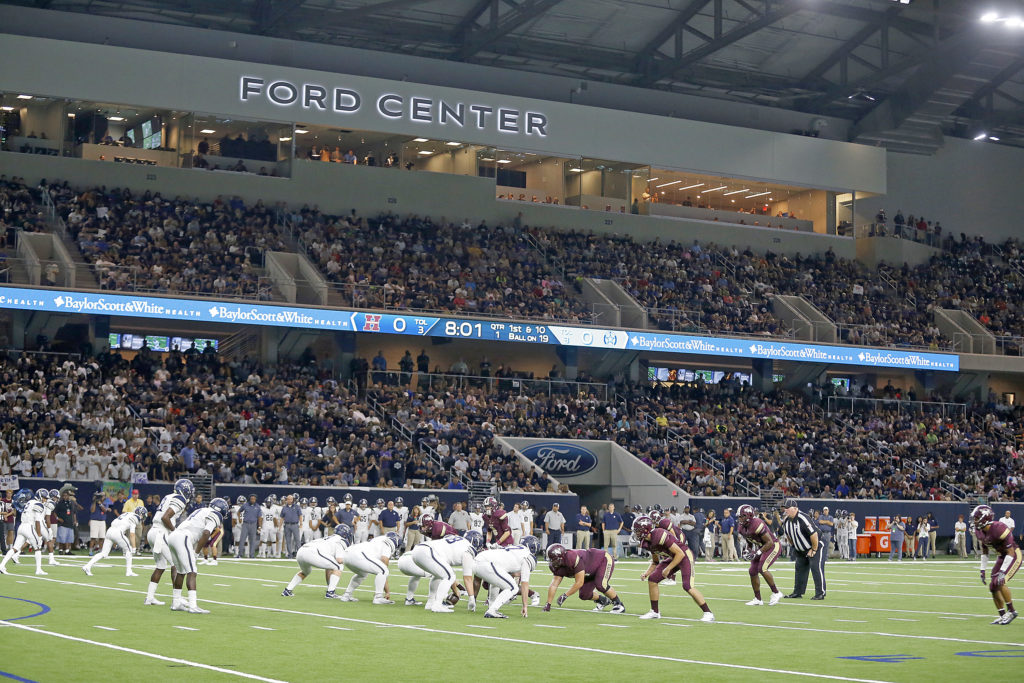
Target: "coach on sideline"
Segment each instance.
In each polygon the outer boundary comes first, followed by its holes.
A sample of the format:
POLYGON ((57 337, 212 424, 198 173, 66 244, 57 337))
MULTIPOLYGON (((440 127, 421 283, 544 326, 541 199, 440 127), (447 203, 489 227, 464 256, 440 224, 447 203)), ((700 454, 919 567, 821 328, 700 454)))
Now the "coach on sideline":
POLYGON ((806 514, 799 511, 796 499, 790 499, 784 503, 783 530, 795 554, 795 579, 793 592, 785 597, 790 598, 801 598, 806 590, 808 570, 812 575, 816 590, 813 600, 823 600, 826 595, 826 584, 824 574, 824 567, 828 552, 820 545, 817 530, 806 514))

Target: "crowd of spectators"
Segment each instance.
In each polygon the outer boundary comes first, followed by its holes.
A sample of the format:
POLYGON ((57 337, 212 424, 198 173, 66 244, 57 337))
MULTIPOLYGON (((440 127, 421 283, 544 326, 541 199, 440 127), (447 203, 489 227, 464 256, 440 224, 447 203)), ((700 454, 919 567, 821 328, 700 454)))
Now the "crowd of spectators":
POLYGON ((76 190, 61 182, 28 189, 19 179, 0 178, 0 215, 9 245, 17 229, 38 230, 46 224, 38 202, 39 192, 48 191, 85 257, 93 263, 101 288, 132 291, 187 292, 268 299, 274 297, 270 279, 263 276, 263 249, 287 249, 284 221, 328 279, 341 288, 341 302, 365 307, 444 311, 523 318, 600 323, 600 316, 580 297, 579 277, 615 279, 648 310, 651 324, 662 329, 776 336, 792 334, 771 311, 771 298, 778 293, 805 296, 837 325, 841 341, 857 344, 949 348, 953 341, 943 338, 932 317, 935 307, 963 308, 998 335, 1024 337, 1024 316, 1018 303, 1024 278, 1024 252, 1016 239, 998 245, 946 233, 942 251, 923 266, 881 265, 876 273, 857 261, 838 257, 832 252, 790 256, 707 244, 657 240, 640 243, 629 237, 524 226, 519 217, 502 227, 418 216, 329 215, 312 206, 293 209, 261 202, 248 206, 238 197, 202 202, 120 189, 76 190))

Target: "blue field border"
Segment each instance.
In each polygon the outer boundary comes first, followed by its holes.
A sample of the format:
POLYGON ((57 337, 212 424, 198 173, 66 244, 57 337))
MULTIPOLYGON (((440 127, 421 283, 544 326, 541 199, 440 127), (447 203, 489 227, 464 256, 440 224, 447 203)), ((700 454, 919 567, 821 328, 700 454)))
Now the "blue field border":
MULTIPOLYGON (((41 608, 41 610, 33 614, 11 618, 0 619, 0 621, 14 621, 32 618, 41 616, 51 611, 49 606, 39 602, 23 598, 0 595, 0 599, 9 599, 29 603, 37 606, 41 608)), ((0 672, 3 675, 10 675, 3 672, 0 672)), ((17 679, 21 681, 25 679, 17 679)))

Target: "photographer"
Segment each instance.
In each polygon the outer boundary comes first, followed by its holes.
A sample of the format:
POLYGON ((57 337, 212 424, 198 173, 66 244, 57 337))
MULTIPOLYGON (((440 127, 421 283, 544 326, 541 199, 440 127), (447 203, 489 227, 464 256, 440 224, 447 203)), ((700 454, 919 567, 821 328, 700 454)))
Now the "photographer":
POLYGON ((105 495, 101 490, 94 493, 90 507, 90 539, 89 554, 92 555, 100 549, 105 538, 106 530, 106 515, 109 509, 105 503, 105 495))
POLYGON ((69 484, 65 484, 61 489, 61 498, 55 507, 54 512, 56 516, 58 525, 57 534, 58 553, 62 555, 71 555, 76 541, 77 516, 82 507, 76 500, 75 495, 77 488, 69 484))

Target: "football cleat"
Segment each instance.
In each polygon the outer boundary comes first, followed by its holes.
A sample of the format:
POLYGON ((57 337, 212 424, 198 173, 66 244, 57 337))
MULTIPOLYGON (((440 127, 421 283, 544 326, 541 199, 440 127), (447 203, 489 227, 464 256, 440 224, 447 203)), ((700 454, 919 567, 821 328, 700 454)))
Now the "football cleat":
POLYGON ((990 622, 990 625, 1003 625, 1004 623, 1004 619, 1005 615, 999 615, 1001 616, 995 617, 997 618, 990 622))
POLYGON ((198 607, 188 606, 185 611, 192 614, 209 614, 211 611, 198 607))
POLYGON ((92 571, 91 573, 91 568, 87 566, 83 566, 82 569, 85 574, 89 576, 93 576, 92 571))
POLYGON ((454 609, 446 605, 438 604, 431 607, 429 611, 436 613, 453 613, 454 609))
POLYGON ((674 578, 670 578, 663 581, 662 584, 666 586, 673 586, 678 584, 674 578))
POLYGON ((167 604, 164 602, 159 600, 155 598, 148 598, 144 601, 144 605, 150 606, 151 605, 161 606, 167 604))
POLYGON ((484 615, 485 618, 490 618, 507 619, 508 616, 500 612, 488 610, 484 615))
POLYGON ((777 592, 772 594, 769 601, 769 605, 776 605, 784 597, 781 592, 777 592))
POLYGON ((0 574, 7 575, 10 573, 5 567, 0 567, 0 574))
POLYGON ((700 621, 705 622, 714 622, 715 620, 714 614, 710 612, 706 612, 701 617, 700 621))
POLYGON ((625 613, 625 606, 622 604, 618 604, 611 607, 610 613, 616 614, 625 613))
POLYGON ((763 606, 764 604, 763 600, 762 600, 755 598, 745 603, 748 606, 763 606))
POLYGON ((337 598, 344 602, 358 602, 358 598, 356 598, 348 594, 343 594, 337 598))
POLYGON ((218 560, 215 558, 209 560, 207 564, 211 566, 215 566, 218 565, 218 560))
POLYGON ((138 573, 132 572, 126 572, 126 577, 138 577, 139 575, 138 573))
POLYGON ((170 606, 171 611, 188 611, 188 605, 182 601, 177 602, 172 602, 171 608, 170 606))
MULTIPOLYGON (((325 599, 341 599, 341 596, 338 596, 335 591, 325 591, 325 599)), ((287 591, 288 595, 290 595, 293 593, 291 591, 287 591)))
POLYGON ((1002 625, 1006 625, 1010 624, 1013 620, 1017 618, 1018 614, 1016 611, 1010 611, 1003 615, 1002 625))
POLYGON ((387 605, 394 604, 394 601, 384 597, 375 597, 372 602, 372 604, 379 605, 387 605))
POLYGON ((656 619, 660 619, 661 617, 660 613, 653 610, 651 610, 638 618, 646 620, 656 619))
POLYGON ((535 594, 531 599, 531 603, 529 604, 533 607, 536 607, 540 605, 540 598, 539 594, 535 594))
POLYGON ((422 604, 424 604, 420 601, 418 601, 413 598, 407 598, 405 601, 405 605, 408 606, 418 606, 422 604))
POLYGON ((597 603, 593 609, 590 611, 597 612, 602 612, 605 606, 606 605, 600 604, 602 603, 597 603))
POLYGON ((40 576, 44 576, 48 575, 48 573, 40 569, 35 572, 35 575, 40 576))
MULTIPOLYGON (((286 588, 282 591, 281 595, 284 597, 291 597, 294 595, 293 591, 286 588)), ((330 595, 330 592, 327 594, 330 595)))

